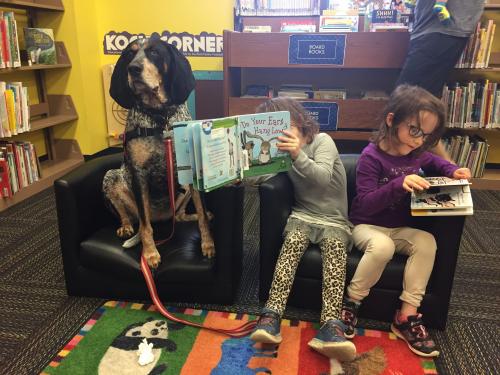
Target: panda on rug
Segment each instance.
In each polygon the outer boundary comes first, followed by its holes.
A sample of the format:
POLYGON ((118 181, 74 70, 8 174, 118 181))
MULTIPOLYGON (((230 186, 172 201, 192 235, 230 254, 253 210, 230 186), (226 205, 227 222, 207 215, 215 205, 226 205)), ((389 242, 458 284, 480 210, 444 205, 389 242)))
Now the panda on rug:
POLYGON ((125 328, 123 332, 115 338, 110 346, 105 353, 99 364, 98 371, 98 375, 125 374, 137 375, 142 374, 163 374, 167 369, 167 363, 158 364, 162 349, 171 352, 177 350, 177 345, 172 340, 168 338, 170 330, 177 330, 185 327, 180 324, 168 322, 164 320, 154 320, 150 318, 143 322, 135 323, 125 328), (152 351, 155 359, 150 363, 143 366, 139 365, 137 351, 144 338, 146 338, 148 343, 153 345, 152 351))

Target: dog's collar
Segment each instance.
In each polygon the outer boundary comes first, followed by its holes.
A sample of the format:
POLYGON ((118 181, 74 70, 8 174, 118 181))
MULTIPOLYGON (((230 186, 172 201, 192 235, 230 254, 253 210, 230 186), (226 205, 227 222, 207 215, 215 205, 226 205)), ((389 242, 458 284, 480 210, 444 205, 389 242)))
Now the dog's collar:
POLYGON ((163 134, 163 129, 158 127, 152 128, 146 128, 138 127, 134 129, 126 132, 125 133, 124 141, 127 142, 133 139, 151 136, 162 136, 163 134))

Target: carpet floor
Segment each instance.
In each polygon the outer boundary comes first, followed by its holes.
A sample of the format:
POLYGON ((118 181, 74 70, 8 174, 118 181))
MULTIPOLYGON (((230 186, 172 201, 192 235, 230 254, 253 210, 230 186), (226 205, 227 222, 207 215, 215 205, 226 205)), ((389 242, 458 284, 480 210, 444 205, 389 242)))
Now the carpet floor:
MULTIPOLYGON (((0 374, 38 374, 69 339, 73 337, 92 314, 104 301, 100 299, 70 297, 66 295, 60 251, 54 193, 52 188, 0 213, 0 304, 1 318, 0 341, 0 374)), ((440 374, 494 374, 500 368, 498 330, 500 319, 499 315, 500 257, 498 245, 500 241, 500 192, 484 191, 473 191, 475 215, 467 219, 461 245, 451 301, 447 331, 431 331, 443 354, 435 361, 440 374)), ((177 305, 205 309, 244 312, 255 314, 260 310, 258 299, 258 234, 259 220, 257 191, 248 188, 245 200, 244 268, 240 287, 234 306, 204 305, 177 305)), ((302 309, 288 308, 285 316, 292 319, 316 320, 320 317, 317 312, 302 309)), ((363 320, 360 324, 368 328, 389 329, 385 323, 363 320)))

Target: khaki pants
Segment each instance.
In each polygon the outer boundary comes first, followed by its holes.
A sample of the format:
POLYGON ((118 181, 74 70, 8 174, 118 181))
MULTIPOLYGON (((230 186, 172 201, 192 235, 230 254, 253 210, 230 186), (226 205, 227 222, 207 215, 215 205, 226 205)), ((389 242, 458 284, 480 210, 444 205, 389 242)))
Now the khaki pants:
POLYGON ((395 252, 409 255, 404 269, 403 290, 400 299, 415 307, 419 307, 432 271, 437 247, 433 235, 425 231, 409 227, 391 228, 380 227, 374 225, 360 224, 353 229, 353 240, 356 247, 365 252, 347 289, 349 297, 357 300, 361 300, 368 295, 371 287, 377 283, 386 265, 392 258, 395 252))

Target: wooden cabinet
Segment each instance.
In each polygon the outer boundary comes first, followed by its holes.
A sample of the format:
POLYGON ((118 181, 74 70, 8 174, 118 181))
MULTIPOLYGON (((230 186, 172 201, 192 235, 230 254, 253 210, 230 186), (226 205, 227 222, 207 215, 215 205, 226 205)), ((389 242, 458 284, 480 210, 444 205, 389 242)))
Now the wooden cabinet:
POLYGON ((355 140, 368 140, 373 129, 379 128, 379 115, 386 104, 385 100, 360 99, 364 91, 376 90, 391 91, 400 69, 405 59, 409 41, 408 33, 397 32, 391 33, 369 33, 365 32, 347 33, 344 65, 322 65, 288 64, 289 33, 245 33, 224 31, 224 106, 226 116, 253 112, 255 108, 265 98, 241 98, 248 84, 263 84, 270 85, 277 91, 281 84, 310 84, 316 89, 330 87, 347 89, 348 97, 344 100, 334 100, 338 105, 337 131, 328 132, 334 139, 355 140))
MULTIPOLYGON (((52 185, 53 181, 83 163, 83 156, 76 140, 60 139, 55 139, 53 132, 53 127, 78 119, 78 115, 70 95, 51 95, 47 93, 45 70, 65 70, 71 68, 71 62, 63 42, 56 42, 57 65, 36 65, 28 66, 27 61, 21 61, 22 67, 0 69, 0 81, 10 81, 9 75, 19 72, 23 74, 33 74, 38 98, 31 98, 30 111, 31 132, 42 132, 46 151, 46 155, 42 155, 41 170, 41 176, 40 180, 19 190, 12 198, 0 198, 0 212, 5 209, 41 191, 52 185)), ((62 0, 12 0, 8 1, 0 1, 0 8, 6 9, 14 8, 26 18, 28 27, 44 27, 36 22, 38 12, 56 12, 63 16, 64 8, 62 0)), ((23 140, 24 132, 14 137, 3 138, 2 141, 16 141, 23 140)), ((21 34, 23 29, 18 25, 18 29, 21 34)), ((30 82, 34 79, 29 76, 30 82)))

